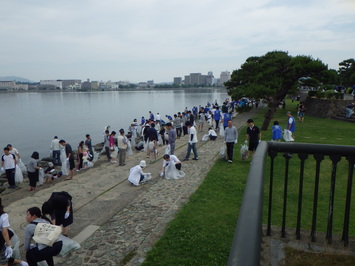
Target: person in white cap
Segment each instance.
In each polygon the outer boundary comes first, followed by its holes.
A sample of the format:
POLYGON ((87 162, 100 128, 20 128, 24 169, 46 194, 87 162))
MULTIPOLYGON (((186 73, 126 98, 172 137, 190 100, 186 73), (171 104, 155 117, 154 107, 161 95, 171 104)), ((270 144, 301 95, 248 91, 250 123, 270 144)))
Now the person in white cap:
POLYGON ((146 167, 146 161, 143 160, 138 163, 140 164, 135 166, 130 169, 130 173, 128 179, 129 182, 133 185, 138 186, 140 182, 141 183, 144 182, 150 179, 151 175, 150 173, 145 173, 143 172, 143 168, 146 167))

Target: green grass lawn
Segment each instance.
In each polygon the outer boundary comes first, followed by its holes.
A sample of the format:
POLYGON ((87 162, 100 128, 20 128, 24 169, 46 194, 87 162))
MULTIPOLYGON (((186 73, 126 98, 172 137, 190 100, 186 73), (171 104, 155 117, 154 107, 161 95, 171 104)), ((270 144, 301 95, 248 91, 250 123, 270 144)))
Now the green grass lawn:
MULTIPOLYGON (((239 154, 240 144, 244 142, 246 128, 239 130, 239 141, 235 148, 235 158, 232 165, 224 161, 218 160, 209 172, 200 187, 191 197, 189 201, 178 213, 176 217, 168 225, 165 233, 148 254, 143 265, 225 265, 228 259, 239 210, 250 165, 250 160, 242 161, 239 154)), ((303 124, 297 122, 296 137, 297 142, 349 145, 355 145, 354 124, 337 121, 306 116, 303 124)), ((287 227, 295 227, 297 214, 299 161, 293 158, 290 161, 290 183, 288 199, 287 227)), ((314 170, 314 161, 308 162, 304 185, 304 199, 302 213, 302 229, 306 230, 310 229, 313 202, 314 170)), ((321 186, 319 200, 318 230, 325 230, 326 224, 322 225, 319 223, 326 221, 329 195, 330 171, 330 164, 328 160, 322 167, 321 186)), ((336 186, 336 192, 337 200, 335 204, 334 225, 334 231, 339 232, 342 228, 342 224, 345 193, 344 189, 347 184, 342 185, 346 177, 346 164, 344 160, 339 167, 339 175, 336 186)), ((275 167, 279 174, 274 183, 273 216, 272 221, 274 225, 280 225, 283 184, 283 162, 278 160, 275 167)), ((296 103, 287 102, 287 110, 278 109, 275 118, 283 128, 286 124, 286 110, 295 111, 296 103)), ((264 113, 262 109, 254 118, 255 124, 261 127, 264 113)), ((262 140, 271 140, 271 124, 269 130, 262 133, 262 140)), ((264 206, 267 206, 268 195, 265 194, 264 206)), ((264 224, 266 221, 267 209, 264 208, 264 224)), ((268 177, 266 174, 265 191, 268 185, 268 177)), ((355 235, 353 227, 350 234, 355 235)), ((351 220, 355 218, 352 213, 351 220)), ((267 160, 267 168, 269 164, 267 160)))

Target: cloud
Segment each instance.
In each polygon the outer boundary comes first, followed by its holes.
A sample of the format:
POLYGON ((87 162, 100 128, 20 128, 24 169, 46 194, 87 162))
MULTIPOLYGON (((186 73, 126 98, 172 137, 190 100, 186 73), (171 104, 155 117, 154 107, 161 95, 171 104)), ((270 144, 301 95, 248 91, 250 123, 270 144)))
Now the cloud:
POLYGON ((144 0, 119 1, 109 0, 96 1, 92 0, 63 1, 19 1, 3 0, 0 16, 0 31, 3 51, 0 55, 0 67, 7 70, 7 75, 21 75, 34 79, 46 79, 43 74, 62 77, 68 73, 64 67, 71 69, 71 75, 85 78, 90 74, 93 79, 110 76, 112 80, 118 75, 112 70, 113 66, 132 80, 138 81, 148 76, 160 81, 173 79, 170 73, 180 72, 182 68, 186 68, 186 74, 209 69, 219 72, 227 68, 217 69, 224 65, 232 70, 241 65, 248 56, 261 55, 271 50, 286 50, 293 54, 304 54, 320 57, 324 62, 336 67, 337 63, 354 54, 354 18, 355 4, 349 0, 312 0, 308 1, 272 0, 263 1, 253 0, 246 1, 236 0, 217 1, 213 0, 180 1, 144 0), (31 65, 36 65, 37 69, 27 69, 31 65), (161 67, 155 62, 162 62, 161 67))

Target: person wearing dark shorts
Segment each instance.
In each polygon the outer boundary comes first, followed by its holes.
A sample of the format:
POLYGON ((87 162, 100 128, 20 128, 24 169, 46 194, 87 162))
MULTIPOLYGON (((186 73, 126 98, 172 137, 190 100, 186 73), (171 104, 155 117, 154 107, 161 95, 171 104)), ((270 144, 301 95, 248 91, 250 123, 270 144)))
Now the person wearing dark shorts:
POLYGON ((261 140, 261 134, 260 130, 256 125, 255 127, 253 119, 248 119, 247 121, 248 125, 246 138, 249 143, 248 151, 249 149, 249 155, 252 159, 255 150, 256 150, 258 145, 261 140))
POLYGON ((68 236, 68 226, 73 223, 73 217, 72 196, 68 192, 64 191, 60 192, 53 192, 49 200, 45 202, 42 206, 42 213, 45 215, 50 215, 52 223, 59 226, 63 226, 63 232, 62 230, 63 235, 68 236))

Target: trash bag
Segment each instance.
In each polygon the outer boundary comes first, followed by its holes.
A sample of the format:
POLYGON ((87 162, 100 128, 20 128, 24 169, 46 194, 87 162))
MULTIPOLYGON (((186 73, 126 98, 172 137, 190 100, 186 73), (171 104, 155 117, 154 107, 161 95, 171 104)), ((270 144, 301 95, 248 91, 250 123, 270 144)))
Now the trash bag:
POLYGON ((115 146, 113 151, 112 151, 110 155, 112 157, 110 158, 116 159, 118 154, 119 150, 117 146, 115 146))
POLYGON ((286 142, 293 142, 294 140, 292 136, 292 132, 290 130, 284 129, 284 132, 283 137, 286 142))
POLYGON ((22 172, 26 172, 27 170, 26 166, 24 164, 20 158, 18 161, 18 164, 17 164, 21 170, 22 172))
POLYGON ((242 160, 247 160, 248 156, 248 147, 246 143, 244 143, 241 147, 240 152, 242 160))
POLYGON ((219 135, 223 137, 224 137, 224 130, 223 126, 220 126, 219 135))
POLYGON ((148 147, 149 151, 154 151, 155 148, 154 141, 150 141, 148 144, 148 147))
POLYGON ((220 155, 221 159, 226 159, 226 146, 224 145, 222 145, 220 149, 220 155))
POLYGON ((176 169, 175 164, 175 163, 171 161, 165 168, 165 178, 169 180, 170 179, 179 179, 185 176, 185 173, 181 170, 176 169))
POLYGON ((161 134, 159 134, 158 137, 158 145, 161 146, 163 145, 163 140, 161 136, 161 134))
POLYGON ((210 135, 206 134, 202 137, 202 141, 208 141, 209 140, 209 136, 210 135))
POLYGON ((129 140, 127 143, 127 147, 126 154, 129 156, 133 155, 133 153, 131 143, 129 140))
POLYGON ((18 237, 14 231, 14 230, 10 228, 10 229, 7 230, 11 230, 13 233, 13 235, 10 240, 11 245, 13 249, 13 252, 12 257, 16 259, 21 259, 21 253, 19 247, 20 242, 18 237))
POLYGON ((23 182, 23 175, 21 170, 19 166, 17 165, 16 164, 15 173, 15 183, 17 184, 23 182))
POLYGON ((62 239, 63 245, 61 250, 58 256, 63 257, 67 256, 70 252, 72 252, 80 248, 81 247, 79 243, 67 237, 62 235, 61 237, 62 239))
POLYGON ((61 168, 62 174, 63 176, 67 176, 69 173, 69 166, 70 168, 69 163, 70 162, 66 160, 66 158, 63 162, 62 160, 62 164, 61 168))
POLYGON ((171 153, 171 148, 170 144, 168 144, 165 150, 165 153, 163 154, 167 154, 170 155, 171 154, 170 151, 171 153))
POLYGON ((44 182, 44 170, 45 169, 41 168, 39 170, 39 177, 38 175, 39 179, 39 183, 41 186, 44 182))

